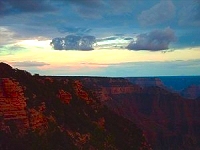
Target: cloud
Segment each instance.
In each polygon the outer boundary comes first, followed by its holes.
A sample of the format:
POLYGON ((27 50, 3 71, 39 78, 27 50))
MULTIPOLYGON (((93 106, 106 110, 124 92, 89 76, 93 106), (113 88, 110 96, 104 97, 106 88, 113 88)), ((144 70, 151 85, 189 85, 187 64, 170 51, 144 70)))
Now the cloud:
POLYGON ((101 4, 102 0, 60 0, 62 1, 66 1, 79 5, 83 5, 89 7, 93 6, 94 8, 96 6, 97 7, 101 4))
POLYGON ((83 36, 77 35, 69 35, 64 38, 54 38, 51 43, 50 43, 55 50, 93 50, 93 44, 96 42, 96 38, 93 36, 87 35, 83 36))
POLYGON ((2 0, 1 2, 0 0, 0 11, 3 11, 5 9, 4 6, 5 5, 2 0))
POLYGON ((16 14, 26 12, 43 12, 55 10, 51 5, 50 5, 48 0, 1 0, 0 3, 0 15, 16 14))
POLYGON ((179 24, 182 25, 200 26, 200 1, 198 0, 192 0, 190 1, 186 1, 185 5, 186 6, 182 8, 179 13, 179 24))
POLYGON ((130 41, 134 40, 133 39, 132 37, 127 37, 125 34, 121 35, 123 34, 118 34, 116 35, 115 33, 115 35, 107 37, 102 38, 98 38, 97 41, 96 47, 97 47, 101 49, 124 49, 130 41))
POLYGON ((191 60, 183 61, 185 60, 175 61, 151 61, 136 62, 114 63, 110 64, 104 63, 100 64, 96 63, 86 63, 78 64, 78 66, 70 65, 61 66, 57 66, 53 68, 46 69, 42 69, 34 72, 35 73, 36 72, 45 75, 55 75, 55 71, 57 76, 58 75, 71 75, 92 76, 123 77, 138 77, 145 76, 149 77, 150 76, 182 76, 180 75, 190 76, 199 75, 200 73, 200 59, 196 59, 198 60, 191 60))
POLYGON ((23 61, 21 62, 14 62, 10 63, 14 66, 19 67, 42 67, 40 66, 50 65, 48 64, 43 62, 31 61, 23 61))
POLYGON ((119 38, 118 36, 109 36, 111 37, 107 37, 99 39, 97 40, 99 41, 111 41, 115 40, 119 38))
POLYGON ((76 27, 70 27, 60 26, 59 28, 58 26, 58 31, 61 33, 70 33, 83 34, 88 33, 92 30, 88 28, 76 27))
POLYGON ((129 40, 127 41, 132 40, 134 39, 131 37, 125 37, 124 40, 129 40))
POLYGON ((169 28, 167 28, 163 30, 155 30, 149 33, 141 34, 138 35, 136 40, 131 41, 127 47, 127 49, 132 50, 146 50, 155 51, 164 50, 168 49, 168 47, 170 43, 175 41, 176 39, 175 34, 173 30, 169 28))
POLYGON ((102 18, 103 16, 114 15, 119 15, 124 13, 128 13, 132 11, 132 7, 135 2, 135 0, 134 1, 126 0, 59 0, 65 3, 71 4, 71 5, 76 12, 81 16, 85 18, 102 18))
POLYGON ((16 35, 16 33, 10 30, 6 27, 2 26, 0 26, 0 38, 1 36, 0 41, 0 45, 3 45, 8 44, 13 42, 15 40, 13 40, 16 35))
POLYGON ((86 18, 100 18, 102 13, 105 9, 105 4, 103 0, 69 0, 71 3, 73 7, 79 14, 80 15, 86 18))
POLYGON ((69 7, 71 7, 81 16, 85 18, 100 18, 104 15, 111 14, 120 14, 126 12, 130 12, 132 7, 131 6, 132 2, 128 0, 122 0, 124 1, 118 0, 114 0, 116 1, 110 0, 0 0, 0 15, 2 16, 12 14, 18 14, 28 12, 46 12, 50 11, 61 10, 62 8, 69 9, 67 10, 72 9, 69 7))
POLYGON ((108 0, 110 8, 112 14, 116 14, 117 15, 123 13, 127 13, 131 12, 133 8, 136 3, 136 1, 134 0, 108 0))
POLYGON ((126 37, 125 34, 115 34, 114 36, 104 37, 106 38, 101 38, 97 39, 98 42, 102 41, 106 41, 104 42, 109 41, 114 41, 119 42, 123 40, 124 42, 124 40, 127 41, 133 40, 133 38, 131 37, 126 37))
POLYGON ((25 51, 27 49, 18 45, 8 44, 4 46, 0 46, 0 56, 11 55, 13 55, 19 52, 25 51))
POLYGON ((142 12, 138 17, 138 21, 139 21, 141 25, 146 26, 158 24, 165 22, 173 18, 175 14, 175 7, 171 0, 162 0, 162 1, 154 6, 148 10, 142 11, 142 12))

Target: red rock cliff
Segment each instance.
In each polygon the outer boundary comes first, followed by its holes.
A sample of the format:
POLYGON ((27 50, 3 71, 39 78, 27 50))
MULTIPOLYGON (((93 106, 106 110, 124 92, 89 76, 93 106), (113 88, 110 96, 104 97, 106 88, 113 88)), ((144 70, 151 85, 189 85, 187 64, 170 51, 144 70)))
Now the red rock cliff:
POLYGON ((19 134, 25 134, 28 129, 30 128, 34 130, 37 129, 44 129, 47 123, 47 120, 42 113, 44 111, 45 107, 45 103, 42 104, 38 109, 39 110, 33 109, 31 109, 27 108, 27 99, 24 95, 24 90, 16 80, 9 78, 1 78, 0 83, 0 108, 1 122, 4 126, 2 128, 7 126, 6 130, 9 130, 5 132, 12 132, 12 130, 19 130, 19 134), (11 124, 14 125, 13 129, 10 129, 9 125, 11 124))
POLYGON ((173 149, 182 149, 195 148, 199 146, 197 141, 200 137, 200 132, 197 130, 200 126, 200 122, 198 118, 200 117, 200 102, 196 100, 188 100, 181 97, 180 95, 172 93, 158 87, 151 87, 142 89, 139 87, 130 83, 126 79, 112 78, 114 79, 104 78, 86 78, 82 79, 83 85, 93 92, 94 95, 102 102, 115 112, 131 120, 143 129, 145 135, 149 142, 153 145, 155 149, 167 149, 170 147, 173 149))
POLYGON ((19 83, 14 80, 7 78, 2 78, 0 81, 0 113, 2 120, 0 120, 6 124, 10 122, 11 121, 16 123, 16 125, 20 130, 20 132, 25 132, 25 131, 29 126, 29 125, 26 108, 26 99, 24 96, 23 90, 19 83))

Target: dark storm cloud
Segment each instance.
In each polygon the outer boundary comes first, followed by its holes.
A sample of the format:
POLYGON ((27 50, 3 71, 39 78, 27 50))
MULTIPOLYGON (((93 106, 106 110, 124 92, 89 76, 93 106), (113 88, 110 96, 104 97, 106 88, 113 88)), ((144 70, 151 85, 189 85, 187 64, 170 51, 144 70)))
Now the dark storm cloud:
POLYGON ((50 43, 55 50, 87 50, 85 51, 89 50, 93 50, 93 45, 96 41, 96 38, 93 36, 88 36, 90 35, 86 36, 74 35, 69 35, 64 38, 54 38, 51 43, 50 43))
POLYGON ((167 0, 162 0, 162 1, 154 6, 148 10, 143 11, 138 17, 138 21, 139 21, 141 25, 146 26, 158 24, 165 22, 173 18, 175 14, 175 7, 173 3, 171 2, 173 1, 167 0))
POLYGON ((0 15, 16 14, 20 13, 29 12, 43 12, 55 10, 59 10, 64 7, 68 9, 71 5, 75 11, 80 15, 87 18, 96 18, 103 17, 101 16, 109 13, 113 14, 119 14, 125 12, 129 12, 131 9, 130 1, 128 0, 0 0, 0 15))
POLYGON ((167 28, 163 30, 155 30, 147 34, 141 34, 137 36, 137 40, 135 41, 130 42, 128 46, 127 45, 127 49, 132 50, 146 50, 155 51, 164 50, 168 49, 168 47, 170 43, 175 41, 176 39, 175 34, 173 30, 169 28, 167 28))
POLYGON ((54 10, 54 8, 50 5, 47 3, 50 1, 46 0, 1 0, 0 3, 0 15, 16 14, 26 12, 42 12, 54 10))
MULTIPOLYGON (((20 39, 29 38, 27 39, 42 37, 46 37, 47 39, 55 37, 61 37, 62 33, 80 35, 94 34, 98 39, 107 35, 108 39, 102 39, 111 43, 120 38, 118 37, 109 37, 117 33, 123 33, 115 36, 118 36, 127 43, 132 40, 130 36, 123 39, 123 35, 131 33, 129 31, 141 33, 141 30, 140 25, 146 26, 145 30, 148 30, 149 26, 147 25, 157 25, 157 28, 170 26, 177 30, 179 37, 183 35, 186 30, 194 28, 194 26, 182 27, 180 25, 200 25, 200 0, 192 0, 188 1, 182 0, 178 1, 174 0, 155 0, 146 2, 145 0, 68 0, 0 0, 0 21, 0 25, 10 29, 15 34, 5 33, 2 40, 0 40, 0 44, 12 43, 20 39), (178 16, 174 17, 175 13, 176 8, 178 16), (10 14, 9 16, 2 17, 1 15, 5 15, 10 14), (57 11, 50 12, 55 9, 57 11), (21 15, 14 15, 19 13, 21 15)), ((199 44, 198 39, 199 36, 192 37, 193 32, 189 35, 192 35, 186 39, 188 32, 179 42, 181 46, 188 41, 194 45, 199 44)), ((63 49, 62 44, 56 44, 52 45, 57 49, 63 49)), ((62 42, 64 38, 58 39, 58 41, 62 42)), ((80 46, 75 46, 78 47, 72 49, 80 49, 80 46)), ((67 48, 70 46, 64 44, 67 48)))
POLYGON ((59 32, 62 33, 69 33, 84 34, 88 33, 92 30, 88 28, 76 27, 71 27, 59 26, 58 29, 59 32))

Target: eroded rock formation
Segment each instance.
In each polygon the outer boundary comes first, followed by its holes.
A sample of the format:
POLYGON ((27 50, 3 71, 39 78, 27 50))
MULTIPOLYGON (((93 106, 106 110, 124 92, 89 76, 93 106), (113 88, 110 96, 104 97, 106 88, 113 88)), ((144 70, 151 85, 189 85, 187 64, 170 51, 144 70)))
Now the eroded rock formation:
MULTIPOLYGON (((151 149, 151 147, 146 140, 141 129, 140 129, 132 122, 115 113, 95 97, 92 92, 85 87, 80 79, 74 78, 64 78, 42 77, 38 75, 33 76, 29 73, 25 71, 14 69, 6 64, 1 63, 0 66, 0 149, 14 150, 15 149, 29 149, 33 150, 40 149, 56 149, 60 150, 69 149, 111 149, 115 150, 126 149, 151 149)), ((115 89, 110 93, 121 93, 126 89, 115 89)))

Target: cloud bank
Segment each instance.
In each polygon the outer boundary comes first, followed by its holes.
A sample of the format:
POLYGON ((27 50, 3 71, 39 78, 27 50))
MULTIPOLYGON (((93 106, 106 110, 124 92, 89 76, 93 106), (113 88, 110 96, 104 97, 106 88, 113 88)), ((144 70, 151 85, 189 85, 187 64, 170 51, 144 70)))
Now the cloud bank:
POLYGON ((173 18, 175 14, 175 7, 173 3, 169 0, 162 0, 162 1, 154 6, 148 10, 143 11, 138 17, 138 21, 139 21, 141 25, 146 26, 158 24, 165 22, 173 18))
POLYGON ((182 25, 200 26, 200 0, 193 0, 189 1, 186 1, 186 3, 185 7, 182 8, 179 13, 179 24, 182 25))
POLYGON ((71 33, 75 34, 73 33, 80 34, 85 34, 90 32, 92 30, 88 28, 78 27, 71 27, 59 26, 58 29, 59 32, 62 33, 71 33))
POLYGON ((127 13, 132 11, 132 5, 136 2, 133 0, 96 0, 59 0, 66 3, 70 3, 71 5, 77 13, 81 16, 85 18, 101 18, 105 15, 119 15, 123 13, 127 13))
POLYGON ((149 33, 141 34, 138 35, 136 40, 131 41, 127 47, 127 49, 132 50, 146 50, 155 51, 164 50, 168 49, 170 43, 175 41, 176 39, 175 34, 173 30, 169 28, 167 28, 163 30, 155 30, 149 33))
POLYGON ((50 65, 44 62, 30 61, 23 61, 21 62, 14 62, 10 63, 14 66, 19 67, 39 67, 47 65, 50 65))
POLYGON ((13 40, 16 35, 16 33, 12 31, 5 27, 1 26, 0 27, 0 45, 5 45, 13 42, 13 40))
POLYGON ((69 35, 64 38, 54 38, 51 43, 50 43, 52 47, 56 50, 87 50, 85 51, 89 50, 93 50, 93 46, 96 41, 96 38, 93 36, 87 35, 83 36, 77 35, 69 35))
POLYGON ((43 12, 55 10, 55 8, 53 8, 50 4, 49 6, 48 0, 1 0, 0 3, 0 15, 17 14, 25 12, 43 12))

